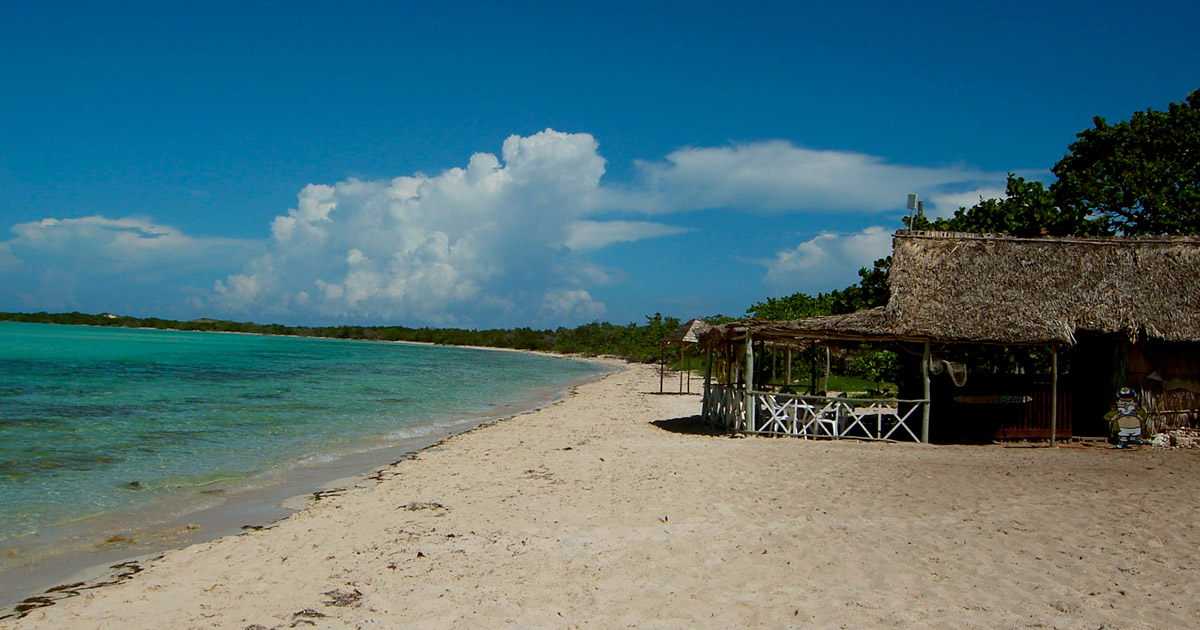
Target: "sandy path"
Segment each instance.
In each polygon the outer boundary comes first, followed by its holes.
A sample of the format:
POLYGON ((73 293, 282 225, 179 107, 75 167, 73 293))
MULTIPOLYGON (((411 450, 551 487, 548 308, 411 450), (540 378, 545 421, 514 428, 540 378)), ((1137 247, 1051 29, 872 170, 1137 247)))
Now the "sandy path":
POLYGON ((636 366, 586 386, 560 404, 458 436, 384 471, 379 481, 315 503, 274 527, 170 552, 133 578, 0 623, 2 628, 255 628, 542 627, 1087 628, 1188 628, 1200 624, 1200 528, 1200 454, 1181 451, 960 447, 728 437, 703 434, 688 418, 699 411, 698 396, 658 396, 654 369, 636 366))

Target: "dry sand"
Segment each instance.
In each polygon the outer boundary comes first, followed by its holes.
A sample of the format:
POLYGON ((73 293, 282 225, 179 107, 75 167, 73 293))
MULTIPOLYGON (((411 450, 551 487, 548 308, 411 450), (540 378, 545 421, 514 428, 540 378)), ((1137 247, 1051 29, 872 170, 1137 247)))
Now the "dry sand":
POLYGON ((94 589, 0 624, 4 628, 274 628, 527 627, 1102 628, 1183 628, 1200 626, 1200 532, 1196 520, 1200 494, 1200 454, 1184 451, 962 447, 732 437, 706 434, 696 420, 699 396, 658 396, 654 369, 634 365, 551 407, 463 434, 383 471, 374 482, 322 499, 270 528, 169 552, 126 582, 94 589))

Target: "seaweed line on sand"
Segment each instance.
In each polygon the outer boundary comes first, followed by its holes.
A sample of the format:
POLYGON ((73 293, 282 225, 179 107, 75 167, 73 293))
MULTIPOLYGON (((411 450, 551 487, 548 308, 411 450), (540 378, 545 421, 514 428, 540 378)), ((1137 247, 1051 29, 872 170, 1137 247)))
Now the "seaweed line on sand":
MULTIPOLYGON (((11 618, 22 618, 37 609, 53 605, 56 601, 80 595, 84 591, 114 584, 127 580, 144 570, 141 561, 134 560, 111 565, 106 576, 91 582, 80 582, 55 586, 48 589, 40 595, 32 596, 13 606, 12 612, 0 616, 0 620, 11 618)), ((160 555, 149 559, 154 561, 162 556, 160 555)))

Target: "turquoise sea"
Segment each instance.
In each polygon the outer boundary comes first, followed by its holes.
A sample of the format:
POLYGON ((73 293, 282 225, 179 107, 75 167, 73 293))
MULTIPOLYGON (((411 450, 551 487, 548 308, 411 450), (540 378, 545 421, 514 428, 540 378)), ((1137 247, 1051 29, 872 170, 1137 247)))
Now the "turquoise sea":
POLYGON ((575 384, 599 377, 605 368, 590 363, 524 353, 393 343, 0 322, 0 585, 6 568, 23 567, 87 539, 92 546, 120 523, 185 520, 190 510, 209 509, 232 496, 316 474, 311 471, 360 472, 389 463, 400 449, 418 448, 456 431, 542 404, 575 384))

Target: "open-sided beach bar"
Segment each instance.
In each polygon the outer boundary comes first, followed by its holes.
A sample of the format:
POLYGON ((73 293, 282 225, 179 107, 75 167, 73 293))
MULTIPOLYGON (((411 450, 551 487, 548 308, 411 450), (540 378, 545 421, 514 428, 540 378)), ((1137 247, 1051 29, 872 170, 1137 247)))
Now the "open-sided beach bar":
MULTIPOLYGON (((1200 240, 1189 237, 1088 238, 1066 237, 1019 238, 1003 235, 900 231, 895 234, 888 306, 846 314, 787 321, 744 320, 717 326, 700 337, 708 356, 703 414, 710 422, 739 432, 814 437, 929 441, 931 408, 971 403, 973 411, 1002 406, 1010 416, 1023 415, 1026 426, 1006 429, 1003 437, 1055 439, 1081 433, 1102 435, 1100 420, 1120 386, 1134 389, 1154 431, 1193 425, 1200 419, 1200 240), (864 342, 889 346, 908 359, 910 385, 896 397, 856 398, 824 396, 814 382, 807 393, 796 392, 790 372, 793 352, 835 352, 837 348, 864 342), (982 347, 1039 347, 1049 350, 1049 366, 1040 374, 1000 375, 980 374, 970 388, 966 384, 970 349, 982 347), (1069 381, 1060 385, 1059 350, 1070 346, 1074 358, 1069 381), (783 364, 784 377, 764 378, 763 362, 783 364)), ((934 414, 934 420, 951 421, 952 413, 934 414)))
MULTIPOLYGON (((921 399, 829 397, 817 392, 803 394, 792 390, 791 360, 793 353, 823 349, 827 356, 838 343, 870 341, 901 341, 887 338, 885 309, 877 308, 839 316, 824 316, 788 321, 745 320, 715 327, 703 337, 708 352, 703 413, 708 421, 740 432, 773 434, 803 437, 928 440, 927 396, 921 399), (756 374, 765 373, 755 363, 769 357, 776 363, 781 354, 784 367, 783 386, 756 381, 756 374)), ((925 353, 929 344, 919 344, 925 353)))

